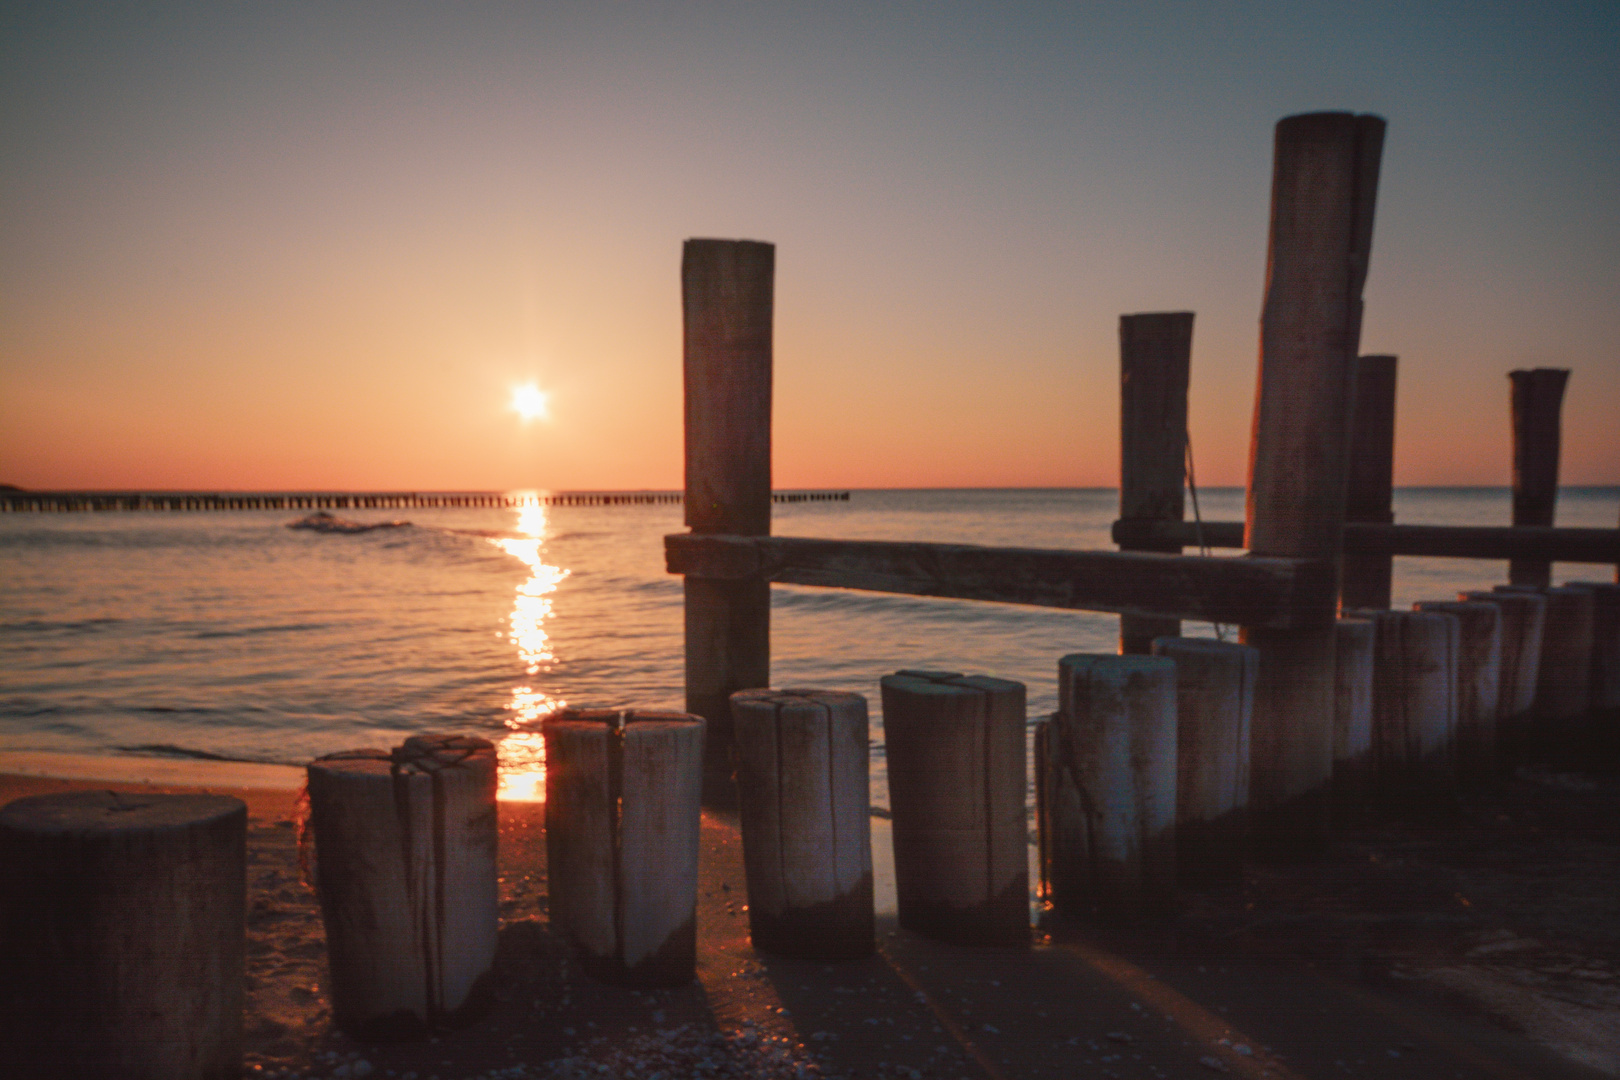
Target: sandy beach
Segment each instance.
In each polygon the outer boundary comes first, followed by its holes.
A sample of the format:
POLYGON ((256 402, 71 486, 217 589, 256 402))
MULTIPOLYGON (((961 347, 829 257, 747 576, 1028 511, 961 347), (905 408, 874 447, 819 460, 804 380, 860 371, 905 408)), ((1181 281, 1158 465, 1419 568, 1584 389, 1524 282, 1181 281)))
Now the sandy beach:
POLYGON ((1184 895, 1179 914, 1153 926, 1072 928, 1040 935, 1030 950, 942 946, 899 930, 881 916, 878 957, 829 966, 764 956, 749 946, 739 832, 732 817, 704 813, 697 982, 682 989, 640 993, 600 984, 581 974, 547 924, 543 806, 526 802, 501 803, 501 931, 495 1008, 476 1024, 417 1043, 359 1044, 333 1028, 325 989, 325 947, 316 898, 302 880, 298 854, 298 769, 221 764, 7 755, 0 758, 0 804, 30 794, 95 786, 126 790, 207 790, 241 797, 249 806, 246 1075, 284 1077, 754 1077, 1202 1077, 1594 1077, 1620 1072, 1620 777, 1524 768, 1499 796, 1435 825, 1347 829, 1320 863, 1286 868, 1251 868, 1239 887, 1184 895))

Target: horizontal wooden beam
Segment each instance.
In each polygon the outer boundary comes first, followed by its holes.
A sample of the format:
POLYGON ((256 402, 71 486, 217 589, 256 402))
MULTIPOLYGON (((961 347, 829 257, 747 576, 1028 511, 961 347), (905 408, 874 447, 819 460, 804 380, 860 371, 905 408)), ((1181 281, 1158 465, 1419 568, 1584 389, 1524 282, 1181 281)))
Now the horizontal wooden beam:
POLYGON ((1082 610, 1159 616, 1274 628, 1325 624, 1332 619, 1336 600, 1331 568, 1315 561, 1259 557, 1215 558, 1136 552, 1046 550, 949 544, 713 535, 679 534, 665 536, 667 571, 696 577, 729 580, 764 578, 772 582, 1082 610))
MULTIPOLYGON (((1344 549, 1350 552, 1398 555, 1504 559, 1540 558, 1557 561, 1599 563, 1620 563, 1620 529, 1519 526, 1450 526, 1398 524, 1346 523, 1343 535, 1344 549)), ((1153 542, 1193 547, 1200 545, 1200 526, 1194 522, 1170 522, 1146 520, 1119 520, 1113 524, 1112 537, 1116 543, 1134 545, 1153 542)), ((1244 547, 1243 522, 1206 521, 1201 524, 1202 545, 1214 548, 1240 548, 1244 547)))

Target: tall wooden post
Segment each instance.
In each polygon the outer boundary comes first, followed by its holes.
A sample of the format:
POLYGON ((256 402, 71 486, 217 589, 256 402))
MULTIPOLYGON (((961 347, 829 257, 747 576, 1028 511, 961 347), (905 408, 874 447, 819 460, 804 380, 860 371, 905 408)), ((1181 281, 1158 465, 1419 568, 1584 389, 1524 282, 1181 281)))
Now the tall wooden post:
MULTIPOLYGON (((1119 328, 1121 355, 1121 470, 1119 515, 1121 519, 1182 521, 1184 513, 1184 489, 1190 349, 1194 312, 1165 312, 1121 316, 1119 328)), ((1120 616, 1120 653, 1148 655, 1155 637, 1180 635, 1179 619, 1132 615, 1120 616)), ((1179 544, 1121 545, 1123 549, 1181 553, 1179 544)))
MULTIPOLYGON (((771 497, 772 344, 774 244, 743 240, 690 239, 683 247, 682 284, 684 326, 685 522, 694 533, 762 536, 770 533, 771 497)), ((735 691, 769 686, 769 584, 763 578, 735 581, 689 576, 685 578, 686 708, 707 720, 704 772, 704 802, 735 806, 731 759, 734 742, 729 697, 735 691)))
MULTIPOLYGON (((1266 292, 1261 323, 1260 371, 1251 445, 1245 542, 1254 554, 1338 562, 1344 518, 1351 400, 1384 125, 1380 118, 1344 112, 1290 116, 1277 124, 1266 292)), ((1255 854, 1268 855, 1318 846, 1326 824, 1326 791, 1333 769, 1335 633, 1332 611, 1323 611, 1319 625, 1280 630, 1245 626, 1242 640, 1261 651, 1252 728, 1251 808, 1255 854)))
MULTIPOLYGON (((1392 355, 1368 355, 1359 357, 1356 367, 1345 521, 1386 524, 1394 522, 1392 502, 1397 357, 1392 355)), ((1392 557, 1388 554, 1344 554, 1340 607, 1345 610, 1360 608, 1389 609, 1391 599, 1392 557)))
MULTIPOLYGON (((1552 526, 1554 522, 1561 440, 1561 405, 1569 373, 1567 369, 1538 368, 1510 371, 1513 438, 1513 490, 1512 519, 1514 525, 1552 526)), ((1546 587, 1551 584, 1551 564, 1548 560, 1511 559, 1509 571, 1510 583, 1546 587)))

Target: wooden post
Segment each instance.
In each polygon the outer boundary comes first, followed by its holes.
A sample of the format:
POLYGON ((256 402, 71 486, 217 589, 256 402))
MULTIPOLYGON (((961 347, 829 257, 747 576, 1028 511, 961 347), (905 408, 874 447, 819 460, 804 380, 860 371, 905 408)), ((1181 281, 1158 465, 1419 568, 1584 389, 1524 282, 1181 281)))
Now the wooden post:
POLYGON ((242 1067, 242 1023, 245 935, 245 805, 237 799, 211 795, 122 794, 109 791, 82 791, 25 797, 0 810, 0 1047, 4 1047, 0 1072, 19 1077, 116 1077, 137 1080, 207 1080, 236 1076, 242 1067))
POLYGON ((1365 808, 1373 789, 1373 699, 1375 622, 1362 618, 1341 618, 1336 621, 1334 741, 1334 766, 1333 783, 1336 807, 1365 808))
POLYGON ((1450 793, 1452 774, 1451 766, 1458 713, 1458 657, 1460 649, 1460 623, 1456 616, 1448 614, 1363 609, 1354 613, 1375 622, 1373 740, 1379 792, 1398 803, 1431 801, 1433 796, 1450 793))
MULTIPOLYGON (((1538 368, 1510 371, 1513 438, 1513 525, 1550 526, 1554 523, 1561 447, 1561 405, 1569 373, 1567 369, 1538 368)), ((1516 585, 1550 586, 1551 563, 1545 560, 1517 559, 1509 561, 1509 581, 1516 585)))
MULTIPOLYGON (((1356 366, 1345 521, 1390 524, 1394 519, 1392 503, 1397 357, 1392 355, 1368 355, 1359 357, 1356 366)), ((1389 608, 1391 600, 1392 556, 1385 554, 1346 554, 1342 565, 1341 608, 1389 608)))
POLYGON ((863 696, 834 690, 743 690, 731 697, 738 753, 737 777, 751 936, 756 949, 815 961, 869 956, 875 948, 870 816, 868 712, 863 696))
POLYGON ((1569 582, 1565 584, 1585 589, 1592 593, 1594 602, 1592 662, 1590 680, 1591 708, 1599 710, 1620 709, 1620 584, 1603 582, 1569 582))
MULTIPOLYGON (((1338 565, 1345 511, 1351 400, 1384 125, 1377 116, 1320 113, 1288 117, 1277 124, 1266 291, 1261 323, 1260 369, 1250 456, 1245 542, 1253 554, 1315 559, 1338 565)), ((1334 662, 1335 630, 1330 614, 1319 625, 1282 631, 1244 626, 1242 641, 1261 650, 1252 733, 1251 805, 1256 855, 1270 856, 1319 850, 1326 834, 1326 791, 1333 769, 1334 662)))
POLYGON ((893 815, 894 857, 900 924, 916 933, 959 944, 1025 944, 1029 936, 1029 896, 1025 794, 1025 687, 1019 683, 982 676, 910 670, 881 678, 888 777, 893 815))
POLYGON ((1159 638, 1153 645, 1153 655, 1170 658, 1176 665, 1177 760, 1176 817, 1176 871, 1179 884, 1195 886, 1241 880, 1246 834, 1250 755, 1250 728, 1259 654, 1251 647, 1214 640, 1177 638, 1159 638))
POLYGON ((1511 768, 1521 755, 1531 732, 1531 720, 1536 694, 1547 607, 1546 598, 1536 593, 1477 590, 1458 593, 1460 600, 1496 603, 1501 613, 1501 660, 1496 738, 1499 769, 1511 768))
MULTIPOLYGON (((684 332, 685 523, 696 533, 768 536, 771 516, 771 435, 774 244, 743 240, 690 239, 683 246, 682 285, 684 332)), ((704 798, 717 805, 735 806, 731 757, 733 745, 729 699, 733 691, 769 686, 769 584, 762 578, 727 582, 690 575, 685 578, 686 710, 709 721, 705 745, 704 798)))
POLYGON ((1483 601, 1425 601, 1414 605, 1415 611, 1454 615, 1459 620, 1460 644, 1458 667, 1458 708, 1456 754, 1459 774, 1475 783, 1493 776, 1496 770, 1496 731, 1500 702, 1502 623, 1501 606, 1483 601))
MULTIPOLYGON (((1120 316, 1119 330, 1121 354, 1121 470, 1119 515, 1121 519, 1182 521, 1184 513, 1185 471, 1190 350, 1194 312, 1163 312, 1120 316)), ((1180 635, 1180 620, 1139 615, 1120 616, 1120 652, 1127 654, 1149 654, 1154 638, 1180 635)), ((1177 543, 1142 546, 1120 545, 1125 550, 1145 550, 1181 553, 1177 543)))
POLYGON ((492 1002, 490 982, 498 936, 496 754, 492 742, 478 737, 432 734, 410 737, 395 751, 354 750, 317 759, 307 767, 310 811, 317 852, 316 880, 327 941, 334 1021, 355 1038, 378 1041, 409 1038, 476 1020, 492 1002))
POLYGON ((1496 592, 1508 594, 1533 590, 1546 599, 1547 606, 1537 676, 1533 713, 1538 721, 1563 724, 1583 718, 1590 705, 1591 658, 1593 643, 1594 599, 1591 592, 1579 587, 1541 587, 1510 585, 1497 587, 1496 592))
POLYGON ((1045 728, 1043 797, 1042 890, 1058 915, 1070 918, 1100 911, 1115 917, 1162 909, 1174 889, 1177 768, 1176 667, 1165 657, 1070 654, 1059 661, 1060 708, 1045 728))
POLYGON ((705 719, 690 714, 651 711, 566 710, 543 722, 547 751, 546 820, 551 922, 574 942, 586 973, 605 981, 634 986, 677 986, 692 981, 695 969, 695 917, 705 719))

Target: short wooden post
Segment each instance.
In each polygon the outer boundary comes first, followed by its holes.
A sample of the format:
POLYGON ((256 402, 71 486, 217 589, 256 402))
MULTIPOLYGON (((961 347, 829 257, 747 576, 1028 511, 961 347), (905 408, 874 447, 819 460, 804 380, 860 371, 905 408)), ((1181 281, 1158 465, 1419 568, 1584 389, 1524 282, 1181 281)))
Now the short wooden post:
POLYGON ((1584 582, 1565 583, 1589 591, 1593 597, 1593 639, 1590 690, 1591 708, 1599 710, 1620 709, 1620 583, 1584 582))
MULTIPOLYGON (((774 244, 744 240, 690 239, 683 246, 682 281, 684 332, 685 523, 697 534, 769 535, 771 514, 771 434, 774 244)), ((733 581, 685 577, 686 710, 709 721, 705 745, 704 798, 713 804, 733 806, 737 795, 731 777, 733 744, 729 698, 734 691, 769 686, 769 585, 763 578, 733 581)))
POLYGON ((1375 623, 1368 619, 1347 617, 1336 620, 1334 743, 1334 794, 1336 807, 1365 807, 1372 792, 1374 772, 1373 749, 1373 703, 1375 623))
POLYGON ((1547 600, 1537 592, 1525 591, 1472 590, 1459 593, 1459 600, 1492 602, 1500 606, 1502 634, 1498 724, 1498 741, 1513 734, 1513 729, 1528 720, 1534 706, 1545 627, 1547 600))
POLYGON ((1594 611, 1593 593, 1579 587, 1543 587, 1508 585, 1495 588, 1500 595, 1533 591, 1545 598, 1547 605, 1532 713, 1539 724, 1563 725, 1563 734, 1570 734, 1569 723, 1583 718, 1589 708, 1594 611))
MULTIPOLYGON (((1392 355, 1363 355, 1356 364, 1345 521, 1387 524, 1393 522, 1393 464, 1396 409, 1397 357, 1392 355)), ((1346 553, 1344 557, 1340 600, 1342 608, 1389 608, 1391 600, 1392 557, 1387 554, 1346 553)))
POLYGON ((310 812, 317 853, 316 880, 327 941, 334 1021, 355 1038, 380 1041, 409 1038, 476 1020, 492 1004, 490 981, 498 936, 496 754, 489 739, 430 733, 409 738, 396 751, 355 750, 318 758, 307 767, 310 812))
MULTIPOLYGON (((1121 444, 1120 519, 1131 520, 1183 520, 1190 350, 1194 312, 1164 312, 1121 316, 1119 327, 1121 358, 1121 444)), ((1127 613, 1120 620, 1120 652, 1128 654, 1148 654, 1156 637, 1180 634, 1180 620, 1127 613)), ((1180 553, 1179 544, 1136 546, 1122 545, 1122 550, 1149 550, 1180 553)))
MULTIPOLYGON (((1513 525, 1548 526, 1554 525, 1561 446, 1561 405, 1569 373, 1567 369, 1537 368, 1510 372, 1513 439, 1513 486, 1512 521, 1513 525)), ((1550 585, 1551 562, 1547 560, 1517 559, 1509 561, 1510 583, 1545 587, 1550 585)))
POLYGON ((690 714, 657 711, 565 710, 543 723, 547 750, 546 819, 551 922, 574 942, 586 973, 605 981, 634 986, 674 986, 689 982, 695 973, 695 918, 705 720, 690 714))
POLYGON ((1029 938, 1029 894, 1025 797, 1025 686, 1011 681, 945 672, 904 671, 881 678, 888 779, 893 817, 894 856, 900 924, 915 933, 961 944, 1024 944, 1029 938))
POLYGON ((860 695, 832 690, 743 690, 731 697, 738 753, 737 777, 751 936, 756 949, 817 961, 869 956, 875 948, 870 816, 868 716, 866 699, 860 695))
POLYGON ((1457 767, 1460 775, 1476 782, 1491 777, 1496 771, 1496 728, 1500 706, 1502 615, 1500 605, 1483 601, 1425 601, 1414 605, 1415 611, 1454 615, 1459 620, 1460 646, 1458 657, 1458 710, 1456 744, 1457 767))
MULTIPOLYGON (((1345 509, 1351 403, 1384 124, 1377 116, 1320 113, 1285 117, 1276 128, 1267 282, 1261 325, 1260 372, 1251 445, 1245 543, 1253 554, 1323 560, 1338 566, 1345 509)), ((1334 653, 1336 634, 1331 611, 1322 612, 1319 624, 1284 630, 1244 627, 1243 642, 1261 650, 1252 732, 1251 804, 1255 854, 1269 856, 1318 850, 1325 837, 1328 787, 1333 771, 1334 653)))
POLYGON ((19 1077, 117 1077, 138 1080, 199 1080, 237 1076, 242 1066, 242 1024, 245 935, 245 805, 237 799, 210 795, 125 794, 108 791, 81 791, 20 798, 0 812, 0 1072, 19 1077))
POLYGON ((1354 614, 1375 622, 1374 663, 1374 752, 1380 793, 1404 803, 1414 796, 1429 797, 1449 792, 1453 775, 1451 767, 1458 712, 1457 688, 1460 623, 1456 616, 1448 614, 1361 609, 1354 614))
POLYGON ((1118 917, 1162 908, 1175 888, 1175 840, 1177 773, 1176 663, 1165 657, 1070 654, 1059 661, 1060 708, 1045 728, 1043 796, 1042 889, 1057 915, 1072 918, 1098 911, 1118 917))
POLYGON ((1252 648, 1233 643, 1176 637, 1155 640, 1152 655, 1170 658, 1176 665, 1177 716, 1176 869, 1179 884, 1192 887, 1240 879, 1245 849, 1250 759, 1250 728, 1259 654, 1252 648))

